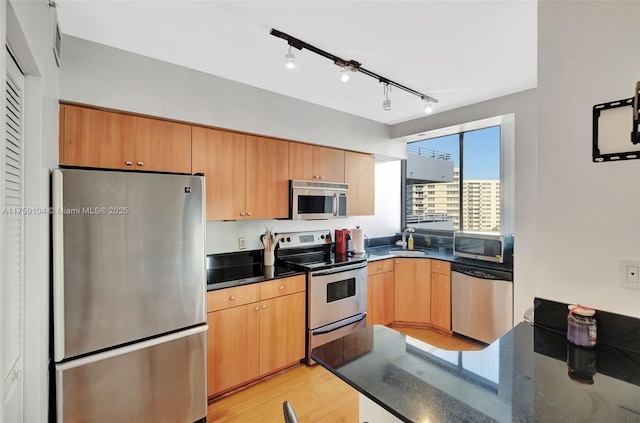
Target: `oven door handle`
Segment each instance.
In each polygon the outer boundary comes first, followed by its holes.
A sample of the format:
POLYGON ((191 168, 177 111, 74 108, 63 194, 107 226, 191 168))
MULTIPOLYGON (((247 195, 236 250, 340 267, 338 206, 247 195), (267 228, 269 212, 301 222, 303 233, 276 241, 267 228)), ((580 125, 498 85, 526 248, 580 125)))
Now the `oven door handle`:
POLYGON ((365 260, 364 262, 351 265, 347 265, 341 266, 331 269, 310 274, 312 277, 329 275, 343 272, 351 270, 363 268, 367 266, 367 262, 365 260))
POLYGON ((356 320, 350 320, 354 317, 345 319, 347 322, 339 321, 340 325, 335 327, 331 327, 326 329, 314 331, 313 330, 312 335, 322 335, 327 334, 348 326, 352 325, 361 321, 366 318, 366 313, 362 313, 356 320))

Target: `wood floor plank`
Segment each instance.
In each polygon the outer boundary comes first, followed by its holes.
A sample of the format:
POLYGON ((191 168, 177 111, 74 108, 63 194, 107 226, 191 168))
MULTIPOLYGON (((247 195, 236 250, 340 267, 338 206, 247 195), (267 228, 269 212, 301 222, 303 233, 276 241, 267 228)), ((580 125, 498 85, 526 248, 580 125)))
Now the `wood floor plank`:
MULTIPOLYGON (((358 392, 319 365, 312 366, 298 365, 233 393, 215 400, 209 404, 207 419, 208 423, 242 423, 246 422, 257 423, 283 423, 282 403, 286 400, 291 403, 301 423, 358 423, 358 392)), ((485 346, 462 337, 445 335, 435 330, 393 326, 393 329, 442 349, 457 350, 482 350, 485 346)))

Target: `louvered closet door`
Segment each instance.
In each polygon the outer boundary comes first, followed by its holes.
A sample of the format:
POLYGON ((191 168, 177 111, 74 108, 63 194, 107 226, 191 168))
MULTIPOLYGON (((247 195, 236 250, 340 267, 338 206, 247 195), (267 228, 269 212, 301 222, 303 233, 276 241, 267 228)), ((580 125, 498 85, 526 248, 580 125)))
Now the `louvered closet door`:
POLYGON ((22 359, 23 337, 23 221, 23 147, 23 99, 24 77, 12 57, 7 53, 7 73, 5 91, 5 137, 3 148, 4 152, 2 162, 2 217, 0 231, 2 235, 1 267, 2 273, 0 304, 2 348, 1 366, 3 381, 3 417, 5 422, 22 421, 22 359))

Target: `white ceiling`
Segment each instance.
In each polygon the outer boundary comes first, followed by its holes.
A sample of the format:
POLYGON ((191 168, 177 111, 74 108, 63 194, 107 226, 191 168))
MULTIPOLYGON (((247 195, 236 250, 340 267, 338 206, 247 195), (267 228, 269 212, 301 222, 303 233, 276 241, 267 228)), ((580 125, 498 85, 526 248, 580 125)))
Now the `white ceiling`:
POLYGON ((383 123, 393 124, 425 116, 418 98, 394 87, 390 95, 392 110, 382 110, 383 86, 378 81, 362 74, 353 74, 348 84, 339 80, 339 68, 330 61, 307 50, 294 50, 298 66, 290 71, 283 66, 287 42, 268 33, 272 27, 346 60, 357 60, 366 69, 439 100, 434 113, 536 87, 536 68, 537 6, 535 0, 481 1, 193 1, 175 0, 171 1, 57 0, 61 31, 67 34, 180 65, 383 123))

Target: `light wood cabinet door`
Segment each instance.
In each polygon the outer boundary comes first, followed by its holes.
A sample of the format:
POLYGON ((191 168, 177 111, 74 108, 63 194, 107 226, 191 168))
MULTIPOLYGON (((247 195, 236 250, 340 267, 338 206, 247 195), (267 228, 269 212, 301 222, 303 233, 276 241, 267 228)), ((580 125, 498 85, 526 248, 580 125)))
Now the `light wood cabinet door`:
POLYGON ((292 142, 289 145, 289 169, 290 179, 299 180, 333 182, 345 182, 345 170, 344 168, 345 158, 343 150, 292 142))
POLYGON ((289 177, 293 180, 301 180, 314 181, 318 179, 317 166, 317 160, 316 147, 311 145, 299 143, 291 142, 289 144, 289 177))
POLYGON ((133 169, 135 160, 135 121, 134 116, 70 105, 61 105, 64 122, 61 139, 60 156, 59 161, 60 165, 115 169, 133 169))
POLYGON ((240 385, 249 380, 256 378, 259 374, 259 358, 260 310, 258 302, 246 305, 208 313, 208 322, 209 326, 208 335, 208 396, 214 395, 240 385))
POLYGON ((394 311, 395 321, 426 324, 430 323, 431 312, 430 265, 430 260, 424 259, 398 258, 395 262, 394 311))
POLYGON ((204 173, 206 180, 206 210, 207 220, 228 220, 243 219, 246 211, 245 198, 245 187, 246 183, 245 174, 245 135, 236 133, 193 126, 192 131, 192 167, 193 173, 204 173))
POLYGON ((431 324, 436 327, 447 331, 451 331, 451 284, 450 275, 446 274, 432 272, 431 277, 431 324))
POLYGON ((191 147, 191 126, 174 122, 135 116, 135 160, 134 165, 136 170, 180 173, 191 174, 192 168, 191 158, 192 154, 191 147))
POLYGON ((317 173, 320 177, 319 179, 326 182, 345 182, 345 151, 337 149, 322 147, 316 147, 317 155, 317 173))
POLYGON ((287 218, 289 213, 289 142, 273 139, 246 135, 246 219, 262 219, 287 218))
POLYGON ((344 152, 344 180, 349 186, 349 216, 375 215, 375 161, 372 155, 350 152, 344 152))
POLYGON ((305 299, 307 295, 303 292, 292 294, 260 302, 260 375, 265 374, 297 362, 305 356, 305 299))
POLYGON ((394 321, 394 272, 387 272, 373 275, 368 277, 368 309, 367 324, 376 324, 387 325, 394 321))

